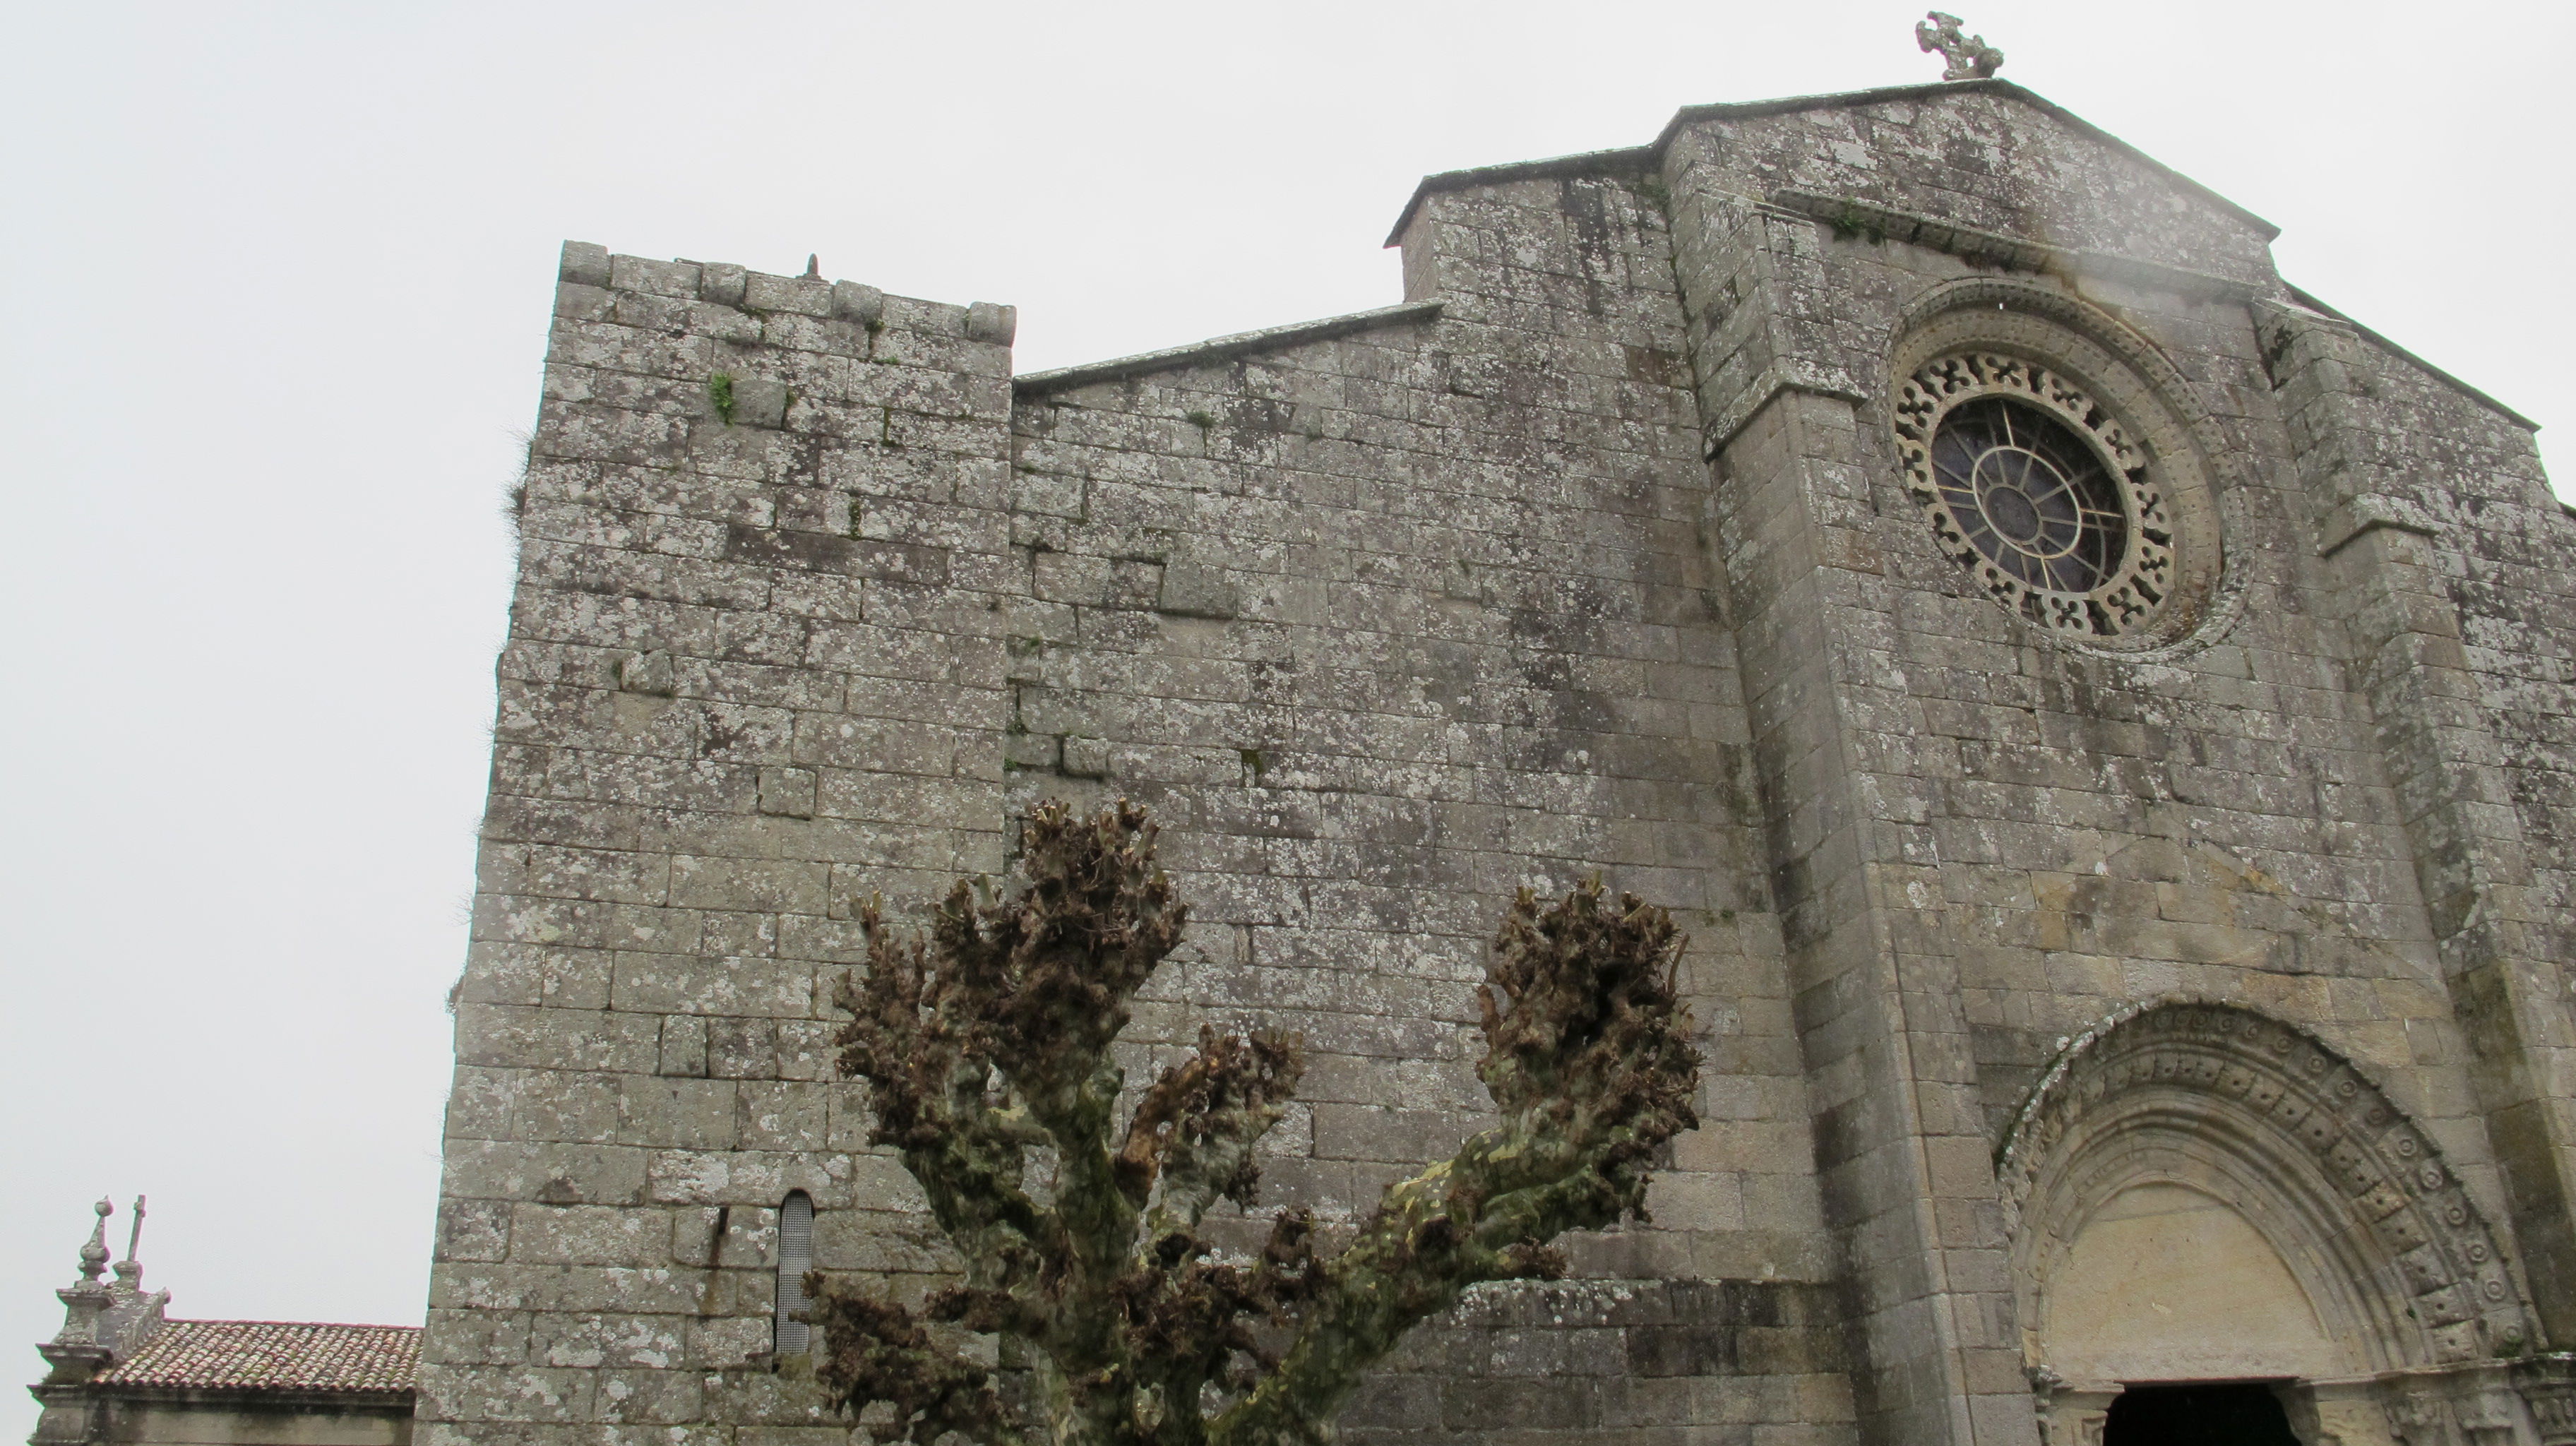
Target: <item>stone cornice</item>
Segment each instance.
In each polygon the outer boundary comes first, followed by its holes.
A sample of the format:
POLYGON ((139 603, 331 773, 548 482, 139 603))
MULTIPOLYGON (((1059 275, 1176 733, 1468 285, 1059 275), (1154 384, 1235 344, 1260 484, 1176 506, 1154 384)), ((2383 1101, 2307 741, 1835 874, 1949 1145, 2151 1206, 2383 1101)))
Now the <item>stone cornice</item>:
POLYGON ((1793 189, 1780 189, 1768 197, 1772 205, 1843 230, 1927 247, 1971 261, 2019 271, 2116 282, 2201 299, 2245 303, 2262 293, 2254 284, 2114 253, 2067 248, 1986 231, 1925 215, 1793 189))
POLYGON ((1398 217, 1384 244, 1389 249, 1401 244, 1402 237, 1428 196, 1440 192, 1562 176, 1588 176, 1650 171, 1661 164, 1662 142, 1649 146, 1629 147, 1443 172, 1424 177, 1398 217))
POLYGON ((1305 343, 1332 339, 1386 327, 1435 321, 1441 315, 1444 303, 1435 300, 1405 303, 1334 317, 1218 337, 1184 346, 1024 375, 1013 379, 1014 399, 1025 401, 1074 388, 1193 365, 1219 362, 1305 343))
POLYGON ((1991 94, 2025 104, 2147 166, 2178 187, 2200 197, 2252 227, 2267 244, 2281 233, 2277 226, 2097 126, 2011 81, 1992 79, 1947 81, 1749 102, 1705 104, 1681 108, 1649 145, 1437 173, 1424 177, 1401 212, 1385 244, 1395 247, 1428 195, 1440 192, 1549 176, 1606 174, 1658 168, 1668 147, 1686 126, 1700 122, 1928 99, 1967 93, 1991 94))
POLYGON ((1649 149, 1659 156, 1684 127, 1696 122, 1929 99, 1964 93, 1985 93, 2023 103, 2151 168, 2161 176, 2250 225, 2268 243, 2281 233, 2277 226, 2070 111, 2013 82, 1991 77, 1982 80, 1942 81, 1858 91, 1747 102, 1706 104, 1680 109, 1649 149))

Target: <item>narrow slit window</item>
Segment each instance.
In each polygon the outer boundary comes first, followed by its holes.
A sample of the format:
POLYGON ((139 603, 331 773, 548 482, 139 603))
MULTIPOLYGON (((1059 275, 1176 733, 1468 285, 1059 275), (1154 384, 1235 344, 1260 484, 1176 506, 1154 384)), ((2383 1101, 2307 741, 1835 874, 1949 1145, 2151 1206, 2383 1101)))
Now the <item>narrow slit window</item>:
POLYGON ((812 1332, 808 1322, 790 1317, 806 1308, 803 1280, 811 1266, 814 1207, 805 1191, 791 1192, 780 1207, 778 1269, 775 1296, 774 1353, 783 1357, 808 1353, 812 1332))

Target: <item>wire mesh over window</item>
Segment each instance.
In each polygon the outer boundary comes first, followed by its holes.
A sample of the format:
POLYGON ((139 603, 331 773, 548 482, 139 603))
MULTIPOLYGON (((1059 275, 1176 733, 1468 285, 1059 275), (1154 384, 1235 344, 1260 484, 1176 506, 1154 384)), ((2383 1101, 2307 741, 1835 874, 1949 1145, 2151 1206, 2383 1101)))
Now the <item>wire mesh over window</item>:
POLYGON ((803 1355, 810 1349, 811 1329, 806 1321, 790 1317, 803 1312, 807 1303, 802 1283, 812 1264, 814 1208, 808 1194, 798 1190, 788 1194, 779 1211, 778 1273, 775 1293, 774 1350, 778 1356, 803 1355))
POLYGON ((2127 524, 2119 487, 2092 448, 2040 409, 2009 398, 1990 396, 1959 406, 1943 418, 1931 450, 1933 477, 1968 543, 1988 561, 2028 587, 2064 594, 2090 594, 2117 570, 2127 551, 2127 524))

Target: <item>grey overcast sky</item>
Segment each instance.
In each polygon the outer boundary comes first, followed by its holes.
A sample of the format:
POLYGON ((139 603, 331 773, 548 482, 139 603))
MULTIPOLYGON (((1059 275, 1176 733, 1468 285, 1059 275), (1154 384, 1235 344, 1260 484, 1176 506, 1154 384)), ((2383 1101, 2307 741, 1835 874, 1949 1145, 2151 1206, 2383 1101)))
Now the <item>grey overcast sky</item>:
MULTIPOLYGON (((0 494, 10 635, 0 741, 0 1351, 31 1381, 98 1195, 153 1197, 144 1260, 180 1315, 418 1322, 422 1307, 450 1034, 441 1000, 459 969, 511 548, 498 511, 533 413, 558 242, 796 272, 817 252, 825 273, 931 299, 1017 303, 1024 371, 1399 300, 1384 233, 1421 173, 1646 142, 1678 106, 1934 80, 1907 3, 1068 3, 168 4, 5 2, 0 135, 0 494)), ((2572 425, 2568 6, 1960 1, 2018 80, 2279 224, 2282 270, 2311 291, 2545 424, 2572 425)), ((13 1396, 0 1439, 30 1430, 32 1403, 13 1396)))

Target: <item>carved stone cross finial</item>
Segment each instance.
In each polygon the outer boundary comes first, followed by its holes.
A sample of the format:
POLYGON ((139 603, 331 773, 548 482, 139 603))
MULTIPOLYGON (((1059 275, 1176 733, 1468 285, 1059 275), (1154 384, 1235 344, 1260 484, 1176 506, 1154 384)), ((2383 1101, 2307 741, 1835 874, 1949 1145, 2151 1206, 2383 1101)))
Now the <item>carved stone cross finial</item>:
POLYGON ((1965 36, 1959 17, 1932 10, 1914 30, 1921 51, 1942 53, 1947 63, 1942 79, 1949 81, 1991 77, 2005 60, 2004 51, 1987 44, 1982 36, 1965 36))
POLYGON ((139 1260, 139 1238, 145 1215, 146 1196, 138 1195, 133 1205, 128 1250, 124 1259, 116 1262, 112 1267, 118 1283, 114 1288, 121 1298, 130 1298, 138 1294, 142 1270, 139 1260))

